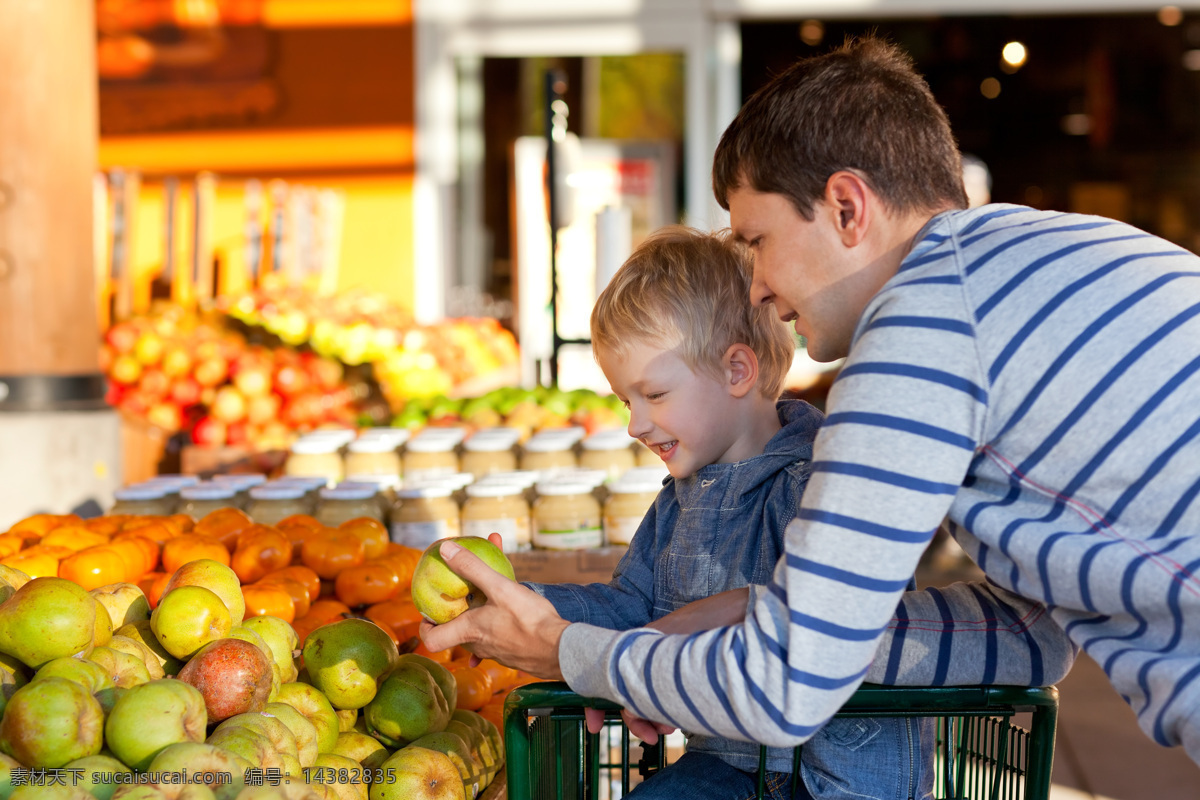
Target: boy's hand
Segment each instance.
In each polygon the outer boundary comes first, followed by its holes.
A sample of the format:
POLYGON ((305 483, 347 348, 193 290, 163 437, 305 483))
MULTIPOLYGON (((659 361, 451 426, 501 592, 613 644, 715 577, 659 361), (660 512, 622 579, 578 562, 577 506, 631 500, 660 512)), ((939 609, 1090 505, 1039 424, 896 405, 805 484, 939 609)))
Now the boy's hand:
POLYGON ((465 612, 458 617, 439 626, 422 621, 419 634, 428 649, 435 652, 461 644, 477 658, 489 658, 545 679, 563 680, 558 657, 559 641, 568 623, 557 614, 552 604, 532 591, 494 571, 472 553, 449 540, 441 545, 440 554, 454 572, 476 586, 487 598, 485 605, 465 612))
MULTIPOLYGON (((664 723, 657 723, 634 716, 625 709, 621 709, 621 717, 631 734, 651 745, 656 743, 660 734, 666 735, 676 730, 674 726, 664 723)), ((588 732, 594 734, 600 732, 603 727, 605 712, 599 709, 584 708, 585 720, 588 732)))
POLYGON ((693 602, 673 612, 650 623, 645 626, 668 634, 691 633, 743 623, 749 596, 748 588, 740 588, 719 593, 693 602))

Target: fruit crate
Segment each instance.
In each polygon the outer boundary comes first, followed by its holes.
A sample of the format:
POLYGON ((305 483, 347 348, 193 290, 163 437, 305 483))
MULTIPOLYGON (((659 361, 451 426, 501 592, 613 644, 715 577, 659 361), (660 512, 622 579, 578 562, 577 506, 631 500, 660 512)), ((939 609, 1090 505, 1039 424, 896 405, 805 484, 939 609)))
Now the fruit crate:
MULTIPOLYGON (((1003 686, 948 687, 901 687, 862 685, 837 715, 841 717, 935 717, 937 738, 933 796, 939 800, 1048 800, 1058 709, 1058 689, 1003 686)), ((619 707, 608 701, 580 697, 561 682, 531 684, 512 690, 505 704, 505 734, 508 797, 512 800, 615 800, 628 794, 632 787, 666 765, 668 756, 662 737, 653 747, 633 738, 620 720, 619 707), (602 708, 607 711, 604 731, 589 735, 584 725, 584 707, 602 708), (640 759, 630 753, 634 746, 641 748, 640 759)), ((801 747, 797 747, 794 764, 799 764, 801 747)), ((765 747, 760 753, 760 765, 765 764, 765 747)), ((764 792, 760 768, 759 797, 764 792)))

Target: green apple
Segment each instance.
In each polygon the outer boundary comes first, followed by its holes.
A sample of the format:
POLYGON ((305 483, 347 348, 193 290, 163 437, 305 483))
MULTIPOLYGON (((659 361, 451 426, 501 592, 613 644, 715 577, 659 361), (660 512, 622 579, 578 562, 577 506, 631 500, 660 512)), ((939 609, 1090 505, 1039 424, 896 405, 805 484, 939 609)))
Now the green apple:
POLYGON ((140 641, 127 636, 114 634, 106 646, 111 649, 134 656, 143 662, 150 680, 156 680, 165 677, 164 669, 156 654, 140 641))
POLYGON ((439 540, 428 546, 420 558, 413 574, 411 592, 414 604, 419 612, 429 621, 438 624, 448 622, 469 608, 482 605, 487 598, 472 584, 454 573, 446 563, 440 552, 440 547, 443 542, 451 540, 473 553, 491 568, 510 579, 516 579, 512 565, 501 549, 482 537, 465 536, 439 540))
POLYGON ((125 691, 117 700, 104 724, 104 742, 119 760, 136 770, 145 770, 157 754, 167 746, 182 742, 202 742, 205 738, 207 718, 203 695, 196 689, 183 681, 167 678, 135 686, 125 691))
POLYGON ((135 583, 121 582, 92 589, 89 593, 103 605, 108 613, 114 629, 129 623, 149 619, 151 611, 148 601, 143 591, 135 583))
POLYGON ((278 701, 290 705, 301 713, 317 728, 317 752, 330 752, 335 745, 340 731, 339 719, 333 707, 322 692, 310 684, 295 682, 283 684, 279 692, 278 701))
MULTIPOLYGON (((123 625, 114 631, 114 638, 121 637, 126 637, 143 645, 159 663, 160 668, 164 675, 175 675, 182 667, 182 661, 169 653, 160 643, 154 633, 149 619, 123 625)), ((148 663, 148 669, 152 669, 148 663)))
POLYGON ((98 664, 111 676, 116 686, 120 688, 126 688, 145 683, 151 680, 149 671, 143 658, 126 652, 107 647, 96 647, 88 657, 88 661, 98 664))
POLYGON ((259 735, 268 741, 276 753, 297 755, 297 743, 294 735, 285 723, 273 716, 257 712, 247 712, 230 717, 219 724, 209 738, 210 743, 217 744, 226 737, 237 731, 250 731, 259 735))
POLYGON ((103 745, 104 714, 101 706, 88 687, 62 677, 47 677, 29 683, 17 690, 9 701, 0 725, 0 749, 28 767, 58 768, 75 759, 99 753, 103 745))
POLYGON ((185 661, 207 644, 226 636, 232 627, 232 622, 228 608, 219 596, 203 586, 185 585, 169 590, 163 595, 151 616, 151 627, 158 641, 169 654, 185 661))
POLYGON ((293 706, 283 702, 269 702, 260 714, 274 717, 291 731, 295 742, 295 755, 301 767, 310 766, 318 755, 318 730, 312 721, 293 706))
MULTIPOLYGON (((117 773, 129 774, 133 771, 110 755, 97 754, 80 758, 66 764, 64 769, 69 774, 78 776, 78 787, 88 792, 97 800, 110 800, 119 785, 111 781, 117 773), (109 782, 101 782, 105 776, 109 782)), ((0 796, 4 793, 0 788, 0 796)))
POLYGON ((182 777, 186 775, 189 783, 209 787, 217 800, 233 800, 245 785, 245 774, 252 766, 247 760, 233 753, 202 742, 181 742, 169 746, 161 750, 150 763, 147 772, 164 777, 158 784, 170 793, 179 787, 179 783, 172 783, 176 776, 182 777))
POLYGON ((246 619, 241 626, 258 634, 269 647, 273 655, 273 659, 280 669, 282 683, 295 682, 298 674, 294 659, 299 646, 299 640, 294 628, 284 619, 267 614, 246 619))

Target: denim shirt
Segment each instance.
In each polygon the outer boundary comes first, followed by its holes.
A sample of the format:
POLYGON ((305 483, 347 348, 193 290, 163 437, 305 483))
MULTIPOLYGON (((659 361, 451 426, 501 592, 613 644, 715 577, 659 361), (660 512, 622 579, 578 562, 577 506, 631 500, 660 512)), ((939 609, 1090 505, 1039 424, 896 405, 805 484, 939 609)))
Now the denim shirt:
MULTIPOLYGON (((668 478, 607 584, 525 584, 549 600, 564 619, 617 630, 641 627, 692 602, 727 590, 768 583, 783 550, 784 530, 796 514, 809 475, 813 441, 823 418, 819 411, 802 400, 784 400, 777 405, 782 428, 768 443, 763 454, 735 463, 707 465, 685 479, 668 478)), ((853 718, 833 720, 803 747, 802 775, 811 794, 818 798, 872 798, 906 800, 927 796, 932 778, 916 767, 926 761, 933 737, 920 735, 919 723, 896 719, 853 718)), ((740 770, 757 770, 759 745, 688 732, 688 750, 713 754, 740 770)), ((768 751, 768 771, 791 772, 793 751, 773 748, 768 751)))

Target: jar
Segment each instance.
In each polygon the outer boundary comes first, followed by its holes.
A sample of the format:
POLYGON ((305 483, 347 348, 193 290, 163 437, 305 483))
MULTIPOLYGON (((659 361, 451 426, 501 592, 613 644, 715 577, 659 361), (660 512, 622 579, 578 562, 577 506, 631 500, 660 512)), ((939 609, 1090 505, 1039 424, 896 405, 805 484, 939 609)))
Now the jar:
POLYGON ((466 437, 468 432, 466 427, 462 426, 442 426, 428 426, 423 429, 418 436, 412 438, 431 438, 450 442, 453 447, 457 447, 462 444, 466 437))
POLYGON ((423 486, 411 486, 402 488, 396 492, 396 500, 393 504, 390 517, 390 537, 393 542, 422 551, 435 541, 445 538, 458 536, 460 529, 459 508, 451 498, 451 486, 441 483, 423 486))
POLYGON ((355 484, 348 486, 344 484, 334 487, 328 487, 320 490, 320 499, 314 517, 322 524, 328 527, 336 527, 347 521, 363 517, 369 517, 383 522, 383 517, 376 496, 375 488, 370 485, 355 484))
POLYGON ((152 515, 165 516, 173 513, 175 505, 169 486, 148 482, 114 490, 114 504, 107 514, 111 515, 152 515))
POLYGON ((478 432, 464 442, 461 460, 461 471, 472 473, 477 478, 495 472, 516 470, 517 462, 513 448, 519 437, 519 433, 513 429, 495 428, 478 432))
POLYGON ((215 510, 232 507, 236 508, 236 489, 230 485, 212 482, 202 482, 193 486, 184 487, 180 489, 181 505, 177 512, 186 514, 198 520, 215 510))
POLYGON ((534 435, 525 443, 520 461, 520 469, 538 471, 542 477, 547 477, 557 471, 578 467, 578 462, 568 437, 543 432, 534 435))
POLYGON ((341 480, 344 474, 343 461, 339 453, 340 445, 337 439, 329 437, 312 437, 306 436, 294 442, 286 462, 284 471, 287 476, 319 477, 325 479, 326 485, 331 485, 341 480))
POLYGON ((264 484, 267 476, 257 473, 236 473, 234 474, 222 474, 214 475, 212 479, 214 483, 228 484, 234 487, 236 492, 235 497, 237 507, 244 510, 248 508, 250 503, 250 490, 254 487, 264 484))
POLYGON ((584 439, 581 444, 582 450, 578 461, 581 467, 604 470, 607 474, 607 480, 614 480, 626 471, 636 466, 636 459, 631 445, 634 441, 624 430, 609 430, 598 432, 584 439))
POLYGON ((510 483, 476 483, 466 487, 467 498, 461 510, 461 535, 485 538, 493 531, 502 535, 504 553, 531 549, 531 535, 530 508, 521 486, 510 483))
POLYGON ((152 485, 162 488, 166 491, 166 498, 173 509, 177 509, 181 503, 179 493, 180 489, 186 486, 191 486, 200 483, 200 478, 195 475, 187 475, 175 473, 157 475, 141 483, 144 485, 152 485))
POLYGON ((347 452, 344 458, 344 475, 383 475, 400 479, 401 461, 394 440, 381 436, 370 436, 357 439, 347 445, 347 452))
POLYGON ((305 486, 298 484, 267 484, 250 488, 250 502, 247 512, 255 523, 271 526, 290 516, 310 513, 312 506, 308 500, 305 486))
POLYGON ((408 428, 385 427, 373 427, 360 430, 358 435, 358 439, 367 439, 371 438, 384 439, 390 441, 397 450, 404 445, 411 437, 411 432, 408 428))
POLYGON ((280 485, 298 486, 304 489, 306 503, 308 508, 306 513, 310 514, 314 511, 319 500, 319 491, 328 485, 327 478, 315 476, 285 476, 270 482, 270 485, 280 485))
POLYGON ((311 431, 305 434, 300 438, 303 440, 317 440, 322 439, 335 442, 339 450, 357 437, 355 431, 348 428, 325 428, 311 431))
POLYGON ((538 472, 530 470, 513 470, 490 473, 482 478, 477 482, 488 483, 508 483, 517 485, 521 487, 528 503, 532 504, 536 499, 536 486, 539 476, 538 472))
POLYGON ((653 476, 642 475, 618 480, 608 485, 609 495, 603 506, 603 526, 606 544, 628 546, 643 520, 647 512, 654 504, 662 485, 661 481, 653 476))
POLYGON ((533 523, 532 546, 537 549, 570 550, 600 547, 603 540, 600 504, 592 494, 592 488, 587 483, 560 481, 544 481, 537 484, 538 497, 533 506, 533 523))
POLYGON ((407 483, 459 472, 459 460, 455 450, 456 445, 451 437, 439 435, 428 435, 424 433, 410 440, 406 446, 402 460, 403 477, 407 483))

